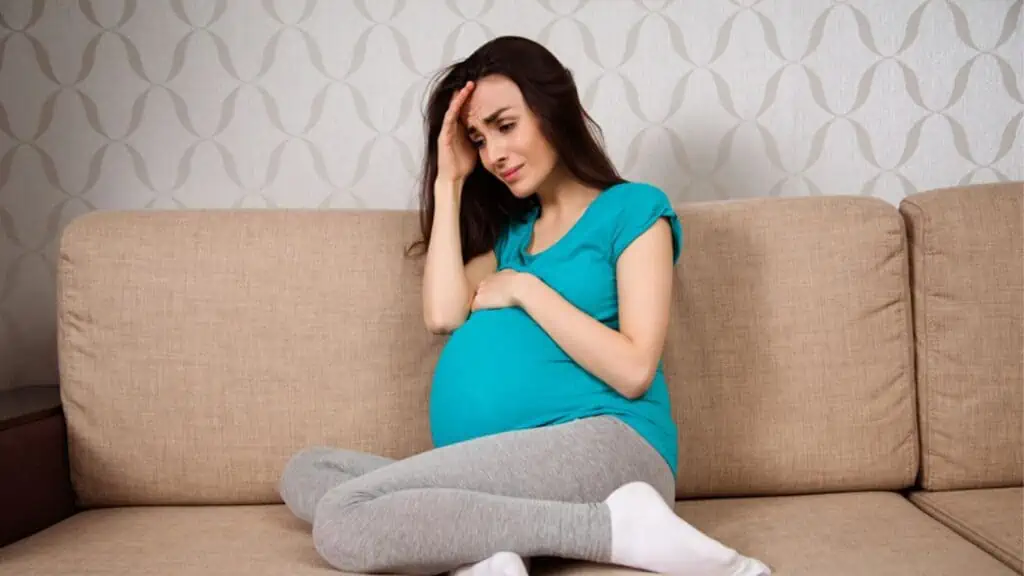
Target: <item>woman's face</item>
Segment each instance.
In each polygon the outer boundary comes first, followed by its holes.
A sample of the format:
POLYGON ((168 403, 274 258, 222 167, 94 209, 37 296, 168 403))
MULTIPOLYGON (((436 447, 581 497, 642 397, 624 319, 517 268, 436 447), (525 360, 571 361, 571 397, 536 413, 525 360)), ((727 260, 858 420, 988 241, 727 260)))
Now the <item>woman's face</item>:
POLYGON ((552 174, 557 163, 557 153, 541 132, 538 120, 526 105, 521 92, 516 84, 505 76, 492 75, 477 80, 469 99, 463 107, 461 116, 470 140, 478 150, 480 160, 484 168, 501 180, 515 196, 522 198, 532 195, 552 174))

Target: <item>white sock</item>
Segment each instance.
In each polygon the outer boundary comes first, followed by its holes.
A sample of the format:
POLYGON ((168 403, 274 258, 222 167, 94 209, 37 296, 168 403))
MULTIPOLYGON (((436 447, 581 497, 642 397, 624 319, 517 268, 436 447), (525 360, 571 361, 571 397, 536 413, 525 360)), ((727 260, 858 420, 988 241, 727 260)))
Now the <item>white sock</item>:
POLYGON ((677 516, 652 486, 641 482, 631 482, 620 487, 604 501, 611 513, 612 535, 612 564, 665 574, 712 576, 770 576, 770 570, 762 562, 741 555, 736 551, 707 536, 677 516))
POLYGON ((461 567, 451 572, 452 576, 528 576, 528 574, 524 560, 517 554, 510 552, 498 552, 488 558, 474 564, 461 567))

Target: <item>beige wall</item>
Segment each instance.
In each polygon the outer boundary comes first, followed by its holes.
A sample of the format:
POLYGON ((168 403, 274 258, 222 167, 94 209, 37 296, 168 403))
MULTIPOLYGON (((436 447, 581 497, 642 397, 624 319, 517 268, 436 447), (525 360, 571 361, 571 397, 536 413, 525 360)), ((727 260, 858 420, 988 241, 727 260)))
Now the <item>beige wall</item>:
POLYGON ((894 203, 914 190, 964 183, 1024 178, 1021 138, 1023 41, 1020 0, 766 1, 500 0, 2 0, 0 10, 0 388, 54 382, 54 264, 58 233, 71 218, 92 210, 135 208, 227 207, 411 208, 420 150, 423 82, 438 68, 496 34, 520 34, 543 41, 574 70, 586 104, 604 128, 610 152, 626 177, 658 183, 680 202, 769 195, 869 194, 894 203))

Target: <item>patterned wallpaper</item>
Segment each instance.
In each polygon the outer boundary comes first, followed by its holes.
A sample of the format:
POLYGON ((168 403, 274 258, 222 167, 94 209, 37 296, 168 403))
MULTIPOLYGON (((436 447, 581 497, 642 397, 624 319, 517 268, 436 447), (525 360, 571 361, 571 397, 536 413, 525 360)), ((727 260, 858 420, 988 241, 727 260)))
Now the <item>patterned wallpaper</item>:
POLYGON ((895 202, 913 190, 963 183, 1024 178, 1021 136, 1024 37, 1019 0, 0 0, 0 388, 54 383, 54 269, 58 234, 70 219, 85 212, 115 208, 414 208, 414 181, 421 153, 423 86, 437 69, 497 34, 520 34, 544 42, 574 70, 584 102, 603 128, 610 153, 626 177, 656 183, 680 202, 777 195, 864 194, 895 202))

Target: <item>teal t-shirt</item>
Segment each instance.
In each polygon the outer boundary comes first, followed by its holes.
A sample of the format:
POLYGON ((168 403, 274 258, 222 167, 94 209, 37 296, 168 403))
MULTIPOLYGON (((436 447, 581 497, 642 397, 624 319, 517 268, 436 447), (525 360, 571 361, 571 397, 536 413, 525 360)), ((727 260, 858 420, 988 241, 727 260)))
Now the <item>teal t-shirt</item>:
MULTIPOLYGON (((519 307, 475 311, 450 337, 436 366, 431 392, 430 419, 434 446, 443 446, 492 434, 564 423, 582 418, 603 415, 617 416, 646 439, 665 459, 675 476, 677 472, 677 433, 661 364, 647 393, 635 401, 626 398, 573 361, 541 327, 519 307)), ((509 268, 534 274, 573 305, 615 330, 619 328, 616 261, 629 244, 663 217, 669 222, 673 233, 674 262, 682 249, 682 229, 669 200, 661 190, 648 184, 628 182, 601 191, 563 238, 536 256, 526 252, 539 209, 535 208, 523 222, 514 222, 498 240, 495 250, 499 270, 509 268)))

